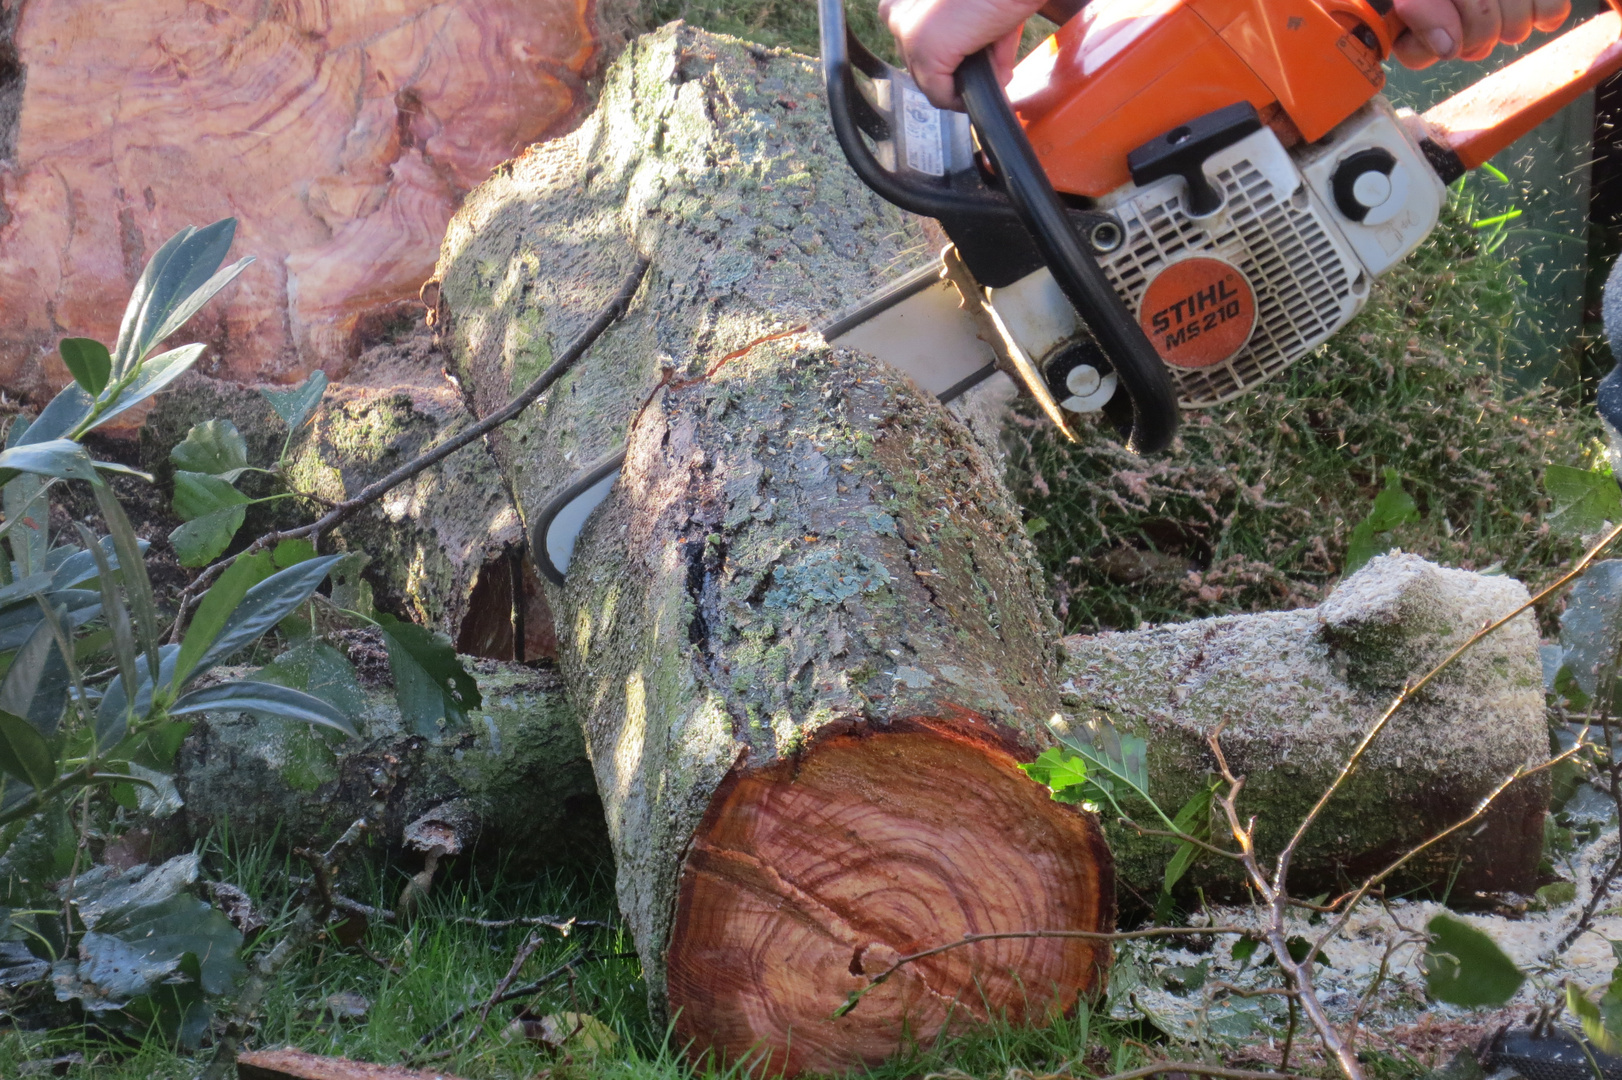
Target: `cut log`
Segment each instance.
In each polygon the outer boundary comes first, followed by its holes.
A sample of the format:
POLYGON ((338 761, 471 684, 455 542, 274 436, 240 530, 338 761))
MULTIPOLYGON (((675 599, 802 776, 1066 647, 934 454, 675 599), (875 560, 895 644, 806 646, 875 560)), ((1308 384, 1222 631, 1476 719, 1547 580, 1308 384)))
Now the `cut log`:
POLYGON ((494 409, 588 322, 642 250, 653 262, 632 310, 538 406, 492 441, 528 519, 574 470, 630 441, 624 475, 577 545, 567 587, 554 596, 565 685, 582 718, 616 856, 620 907, 639 947, 655 1013, 675 1018, 677 1044, 794 1073, 871 1064, 952 1024, 997 1014, 1036 1022, 1100 989, 1110 950, 1097 940, 1030 938, 974 944, 905 968, 837 1020, 832 1014, 898 957, 976 932, 1113 928, 1112 864, 1094 816, 1054 802, 1015 767, 1051 742, 1045 723, 1058 705, 1054 622, 1020 518, 993 464, 966 427, 892 370, 799 333, 761 342, 851 303, 930 251, 921 228, 866 190, 844 164, 831 135, 814 62, 674 25, 630 45, 605 82, 601 107, 575 134, 533 149, 475 192, 451 226, 438 270, 439 315, 477 410, 494 409), (647 404, 665 369, 677 378, 647 404))
MULTIPOLYGON (((1151 780, 1157 799, 1174 812, 1217 767, 1206 740, 1218 729, 1231 768, 1247 779, 1239 809, 1257 818, 1257 847, 1270 861, 1358 743, 1409 680, 1418 680, 1481 626, 1525 604, 1528 591, 1516 580, 1439 567, 1414 555, 1398 553, 1373 559, 1315 608, 1276 613, 1219 617, 1137 631, 1066 638, 1067 704, 1074 715, 1103 712, 1120 728, 1146 737, 1151 780)), ((1549 749, 1536 624, 1527 612, 1471 650, 1399 711, 1292 859, 1292 884, 1298 897, 1345 889, 1465 815, 1518 768, 1547 761, 1549 749)), ((1537 886, 1549 792, 1546 773, 1513 784, 1476 830, 1413 861, 1391 885, 1398 890, 1429 889, 1465 903, 1508 892, 1530 894, 1537 886)), ((1161 889, 1169 845, 1112 825, 1108 830, 1122 884, 1150 898, 1161 889)), ((1240 891, 1237 869, 1226 860, 1197 862, 1183 884, 1213 897, 1240 891)))
POLYGON ((0 309, 0 386, 38 400, 68 381, 55 342, 69 334, 113 341, 130 287, 147 257, 178 228, 232 215, 241 220, 234 254, 258 255, 259 262, 199 316, 191 333, 210 342, 209 373, 249 381, 289 381, 318 365, 338 377, 356 354, 369 329, 418 295, 451 212, 490 169, 533 140, 574 122, 602 52, 591 0, 328 0, 322 3, 33 0, 0 6, 0 309))

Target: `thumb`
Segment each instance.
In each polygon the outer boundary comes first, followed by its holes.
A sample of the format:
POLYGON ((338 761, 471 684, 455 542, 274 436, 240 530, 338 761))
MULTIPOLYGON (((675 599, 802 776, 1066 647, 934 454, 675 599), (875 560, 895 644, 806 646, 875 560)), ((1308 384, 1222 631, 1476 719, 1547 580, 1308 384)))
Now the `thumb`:
POLYGON ((1018 50, 1023 32, 1023 23, 995 42, 992 48, 993 67, 996 73, 999 84, 1006 87, 1011 80, 1013 71, 1018 59, 1018 50))

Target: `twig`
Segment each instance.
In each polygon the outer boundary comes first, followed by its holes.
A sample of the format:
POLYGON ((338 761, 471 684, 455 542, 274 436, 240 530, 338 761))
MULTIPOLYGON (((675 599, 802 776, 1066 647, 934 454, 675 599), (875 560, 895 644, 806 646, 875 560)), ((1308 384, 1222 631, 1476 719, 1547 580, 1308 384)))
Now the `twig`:
POLYGON ((318 542, 320 536, 393 489, 518 416, 582 358, 595 341, 625 312, 641 283, 651 262, 647 256, 639 255, 631 272, 624 279, 614 297, 599 312, 592 322, 544 372, 499 410, 363 488, 355 497, 336 504, 319 519, 306 525, 263 535, 237 556, 215 563, 196 578, 181 594, 176 619, 170 635, 171 642, 179 642, 190 606, 222 572, 240 556, 261 551, 288 539, 311 538, 318 542))
MULTIPOLYGON (((308 893, 288 931, 272 949, 260 957, 252 969, 208 1064, 200 1076, 200 1080, 222 1080, 233 1071, 242 1044, 251 1032, 254 1018, 264 997, 280 969, 323 931, 331 910, 330 891, 318 887, 308 893)), ((372 827, 367 816, 354 821, 340 838, 323 854, 315 856, 314 862, 320 865, 317 881, 329 881, 340 862, 372 827)), ((374 817, 381 800, 374 791, 374 817)))
MULTIPOLYGON (((638 956, 635 952, 602 953, 587 951, 559 966, 533 982, 491 996, 482 1006, 488 1008, 535 994, 568 973, 575 967, 582 964, 602 960, 634 959, 638 956)), ((419 1046, 427 1046, 481 1004, 473 1004, 458 1009, 449 1017, 419 1039, 419 1046)), ((436 1056, 450 1056, 447 1052, 436 1056)))
POLYGON ((575 929, 589 929, 612 930, 618 928, 612 923, 595 920, 585 920, 572 917, 542 915, 538 916, 495 920, 463 916, 456 917, 453 921, 460 924, 495 930, 524 926, 547 927, 555 930, 566 937, 575 929))
MULTIPOLYGON (((1618 853, 1606 870, 1592 881, 1591 896, 1573 927, 1561 940, 1551 954, 1557 956, 1569 949, 1590 927, 1600 908, 1622 871, 1622 839, 1619 839, 1618 853)), ((1608 694, 1601 710, 1600 721, 1606 736, 1607 761, 1606 772, 1611 798, 1618 815, 1618 820, 1622 822, 1622 761, 1618 761, 1615 735, 1608 723, 1611 704, 1608 694)), ((1617 664, 1613 662, 1606 677, 1607 685, 1614 685, 1617 664)))
POLYGON ((1192 1062, 1161 1061, 1107 1076, 1101 1080, 1135 1080, 1168 1073, 1180 1072, 1198 1076, 1214 1077, 1218 1080, 1308 1080, 1300 1075, 1281 1072, 1247 1070, 1192 1062))
POLYGON ((1279 1070, 1287 1070, 1299 1019, 1299 1003, 1295 997, 1291 995, 1288 1005, 1288 1021, 1285 1039, 1281 1050, 1279 1070))
POLYGON ((538 932, 532 932, 518 951, 506 975, 500 980, 492 993, 479 1010, 477 1022, 457 1049, 465 1050, 481 1032, 491 1010, 509 989, 524 965, 546 940, 538 932))

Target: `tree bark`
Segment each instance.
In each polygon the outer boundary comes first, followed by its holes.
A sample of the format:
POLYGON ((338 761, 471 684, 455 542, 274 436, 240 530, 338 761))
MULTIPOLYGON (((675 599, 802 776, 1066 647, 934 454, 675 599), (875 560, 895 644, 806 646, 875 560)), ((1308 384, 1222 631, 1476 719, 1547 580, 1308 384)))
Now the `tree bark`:
MULTIPOLYGON (((578 116, 605 50, 594 0, 329 0, 320 4, 166 0, 12 0, 0 4, 0 297, 0 386, 39 401, 68 381, 55 344, 63 335, 113 340, 130 287, 146 259, 177 229, 231 215, 241 220, 234 255, 255 254, 260 261, 199 316, 191 333, 210 342, 209 373, 247 381, 286 382, 320 366, 337 378, 383 321, 411 300, 431 270, 445 224, 464 195, 496 165, 538 137, 567 128, 578 116)), ((609 3, 610 38, 620 34, 622 4, 609 3)))
MULTIPOLYGON (((1172 813, 1218 769, 1207 740, 1217 730, 1231 768, 1247 778, 1239 808, 1257 819, 1257 845, 1268 866, 1357 744, 1407 683, 1418 680, 1481 626, 1525 604, 1528 590, 1514 579, 1439 567, 1413 554, 1378 556, 1313 609, 1205 619, 1129 632, 1067 638, 1066 703, 1072 715, 1106 714, 1120 728, 1146 738, 1153 795, 1172 813)), ((1473 648, 1398 713, 1292 858, 1292 884, 1297 897, 1340 892, 1474 810, 1479 801, 1518 770, 1548 760, 1549 745, 1536 624, 1527 612, 1473 648)), ((1423 888, 1469 905, 1506 893, 1530 894, 1537 888, 1549 794, 1547 773, 1519 781, 1500 797, 1479 828, 1414 860, 1389 887, 1401 893, 1423 888)), ((1122 884, 1149 900, 1160 891, 1170 844, 1112 824, 1108 831, 1122 884)), ((1186 874, 1182 888, 1212 896, 1236 895, 1244 889, 1237 867, 1225 860, 1202 859, 1186 874)))
POLYGON ((480 413, 497 407, 570 340, 643 251, 653 262, 632 310, 536 408, 492 440, 522 511, 529 519, 572 472, 629 441, 622 481, 580 538, 566 588, 555 594, 564 682, 582 718, 617 862, 620 907, 636 938, 656 1013, 675 1017, 677 1043, 795 1073, 873 1063, 952 1024, 992 1014, 1037 1021, 1099 989, 1110 951, 1095 941, 1032 938, 976 944, 906 967, 836 1021, 834 1011, 899 956, 980 931, 1113 927, 1111 860, 1094 817, 1054 802, 1015 767, 1050 742, 1045 723, 1058 706, 1054 622, 1021 521, 993 463, 964 425, 890 369, 801 333, 761 342, 847 305, 929 251, 922 228, 866 191, 837 155, 813 62, 674 26, 632 43, 607 79, 600 108, 574 135, 532 149, 475 192, 451 225, 436 276, 451 349, 480 413))

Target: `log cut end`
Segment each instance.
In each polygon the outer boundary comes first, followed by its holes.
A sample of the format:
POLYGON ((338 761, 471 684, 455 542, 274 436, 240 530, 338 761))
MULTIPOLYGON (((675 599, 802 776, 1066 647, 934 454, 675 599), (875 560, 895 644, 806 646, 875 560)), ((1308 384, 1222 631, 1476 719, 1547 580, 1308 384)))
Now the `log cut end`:
POLYGON ((756 770, 741 762, 718 791, 685 861, 668 959, 669 998, 679 1039, 696 1058, 712 1051, 731 1061, 763 1057, 769 1073, 825 1072, 882 1061, 913 1040, 925 1041, 951 1026, 990 1017, 1037 1023, 1103 987, 1110 956, 1108 943, 1074 938, 1015 938, 968 945, 908 964, 863 996, 854 1009, 835 1020, 835 1010, 903 957, 972 934, 1039 929, 1101 931, 1114 929, 1111 858, 1094 818, 1057 803, 1019 771, 1010 750, 966 725, 926 720, 892 724, 880 731, 860 724, 823 737, 796 758, 756 770))

